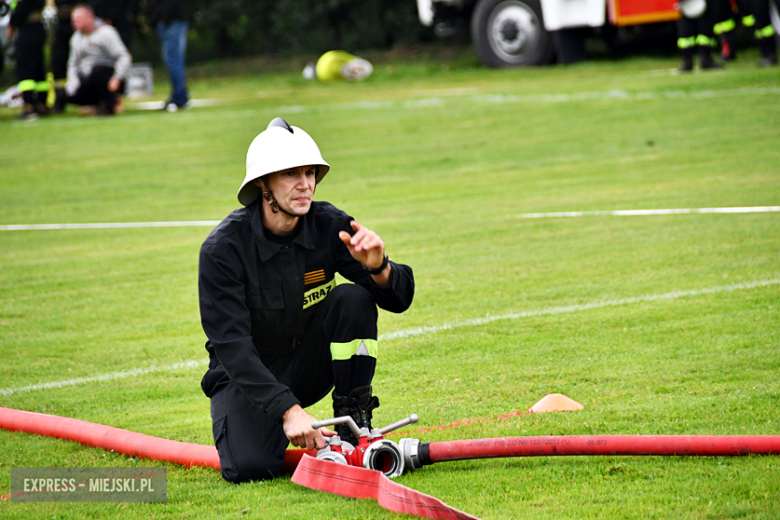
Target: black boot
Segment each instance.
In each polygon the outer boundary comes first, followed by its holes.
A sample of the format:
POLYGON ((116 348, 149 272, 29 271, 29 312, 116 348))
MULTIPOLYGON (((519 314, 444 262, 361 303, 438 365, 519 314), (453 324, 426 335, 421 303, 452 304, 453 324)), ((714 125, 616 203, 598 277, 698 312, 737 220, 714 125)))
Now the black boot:
POLYGON ((61 113, 65 111, 66 105, 66 93, 64 88, 59 88, 55 88, 55 100, 54 105, 52 108, 52 113, 61 113))
POLYGON ((23 112, 17 116, 17 119, 31 121, 39 119, 39 115, 35 108, 35 95, 34 91, 26 91, 22 93, 23 101, 23 112))
POLYGON ((758 44, 762 58, 757 64, 758 67, 765 67, 779 64, 778 63, 778 59, 776 47, 776 44, 773 37, 758 39, 758 44))
POLYGON ((40 92, 36 92, 35 109, 38 114, 42 116, 49 115, 50 109, 47 104, 47 100, 48 92, 44 91, 43 92, 39 91, 40 92))
MULTIPOLYGON (((369 384, 368 386, 359 387, 352 390, 348 396, 338 396, 335 392, 332 394, 333 402, 334 417, 348 416, 352 418, 359 428, 366 428, 370 431, 372 427, 371 423, 372 417, 372 410, 379 407, 379 401, 377 397, 372 395, 372 388, 369 384)), ((348 442, 354 446, 358 446, 358 439, 347 424, 336 425, 336 430, 342 441, 348 442)))
POLYGON ((691 72, 693 69, 693 49, 688 48, 684 49, 681 49, 681 53, 682 61, 680 66, 678 70, 682 72, 691 72))
POLYGON ((699 62, 701 70, 722 68, 722 66, 713 60, 712 55, 711 48, 703 46, 699 46, 699 62))

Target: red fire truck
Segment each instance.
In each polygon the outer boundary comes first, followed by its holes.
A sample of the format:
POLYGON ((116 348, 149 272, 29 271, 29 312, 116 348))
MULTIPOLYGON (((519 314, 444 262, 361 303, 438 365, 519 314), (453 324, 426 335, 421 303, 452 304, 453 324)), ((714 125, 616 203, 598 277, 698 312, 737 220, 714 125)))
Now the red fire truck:
POLYGON ((456 30, 458 25, 470 19, 472 39, 477 53, 482 62, 489 67, 509 67, 547 64, 557 57, 559 62, 576 61, 584 56, 583 28, 595 28, 604 31, 623 27, 676 21, 680 16, 677 0, 417 0, 419 17, 422 24, 434 27, 437 35, 444 36, 456 30))

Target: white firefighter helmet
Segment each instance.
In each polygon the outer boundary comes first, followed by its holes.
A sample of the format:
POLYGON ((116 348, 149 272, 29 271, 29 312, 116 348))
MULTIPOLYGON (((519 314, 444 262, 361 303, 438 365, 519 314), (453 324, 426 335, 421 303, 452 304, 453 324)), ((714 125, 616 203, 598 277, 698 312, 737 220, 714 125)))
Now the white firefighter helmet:
POLYGON ((283 119, 277 117, 271 121, 265 131, 256 136, 248 150, 246 160, 246 176, 238 192, 237 196, 240 203, 245 206, 249 205, 262 195, 262 190, 253 181, 273 172, 281 171, 302 166, 317 165, 318 169, 317 182, 321 182, 331 166, 323 159, 316 142, 302 129, 290 125, 283 119))
POLYGON ((702 16, 707 8, 707 0, 679 0, 679 9, 685 17, 694 19, 702 16))

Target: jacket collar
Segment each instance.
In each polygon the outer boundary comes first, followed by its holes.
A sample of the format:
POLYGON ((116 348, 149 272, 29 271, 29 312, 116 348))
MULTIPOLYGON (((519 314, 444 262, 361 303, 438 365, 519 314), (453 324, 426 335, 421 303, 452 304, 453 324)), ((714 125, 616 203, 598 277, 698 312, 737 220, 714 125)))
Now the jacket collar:
MULTIPOLYGON (((266 262, 282 249, 282 246, 267 239, 265 235, 266 230, 263 225, 262 220, 262 209, 261 211, 262 198, 257 198, 259 199, 250 206, 251 218, 251 227, 253 236, 262 262, 266 262)), ((293 241, 293 243, 310 250, 314 249, 314 243, 312 234, 313 224, 314 202, 308 213, 302 217, 302 229, 293 241)))

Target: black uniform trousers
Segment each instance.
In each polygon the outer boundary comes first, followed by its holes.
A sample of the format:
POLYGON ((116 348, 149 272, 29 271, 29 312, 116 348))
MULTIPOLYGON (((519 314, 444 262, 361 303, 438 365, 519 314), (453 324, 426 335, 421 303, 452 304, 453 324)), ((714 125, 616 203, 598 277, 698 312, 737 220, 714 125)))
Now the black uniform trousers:
POLYGON ((50 68, 55 80, 64 80, 67 76, 67 67, 69 56, 69 43, 74 31, 70 23, 70 18, 60 18, 54 28, 50 64, 50 68))
MULTIPOLYGON (((364 287, 356 284, 340 284, 333 289, 323 301, 319 303, 313 326, 309 328, 296 348, 266 366, 280 382, 289 387, 303 407, 313 405, 329 394, 334 384, 334 376, 343 378, 346 372, 352 378, 347 390, 370 384, 374 373, 375 359, 367 356, 353 356, 350 361, 332 361, 329 343, 345 343, 358 339, 376 339, 378 313, 373 297, 364 287)), ((211 399, 211 413, 214 441, 218 451, 223 479, 236 483, 273 478, 278 475, 283 465, 289 441, 285 435, 281 422, 274 420, 249 400, 245 394, 228 378, 224 370, 213 357, 208 371, 202 381, 203 392, 211 399)))
POLYGON ((701 48, 711 48, 715 46, 717 42, 714 38, 714 27, 722 13, 720 0, 707 1, 706 11, 699 17, 694 19, 688 18, 683 15, 677 22, 678 40, 678 46, 684 55, 692 55, 693 51, 697 46, 701 48))
POLYGON ((22 24, 17 30, 16 53, 16 72, 20 90, 25 97, 25 103, 33 102, 35 93, 38 89, 38 84, 45 81, 44 52, 44 46, 46 38, 46 33, 42 23, 36 22, 22 24))
POLYGON ((770 1, 774 2, 776 8, 780 11, 780 1, 776 0, 752 0, 753 14, 755 19, 754 34, 762 56, 765 57, 776 55, 776 50, 775 31, 771 23, 770 10, 770 1))

